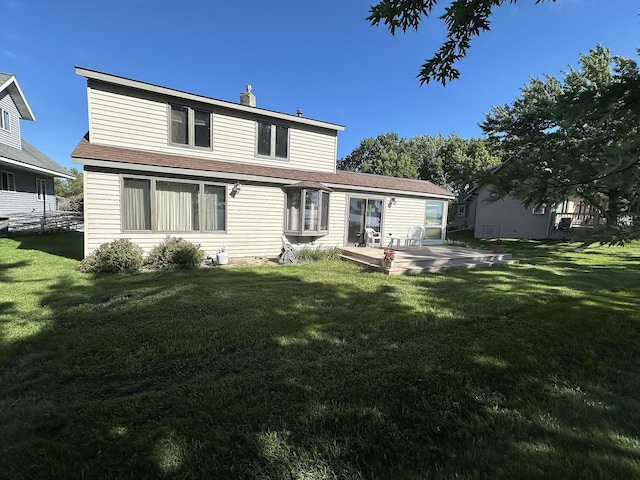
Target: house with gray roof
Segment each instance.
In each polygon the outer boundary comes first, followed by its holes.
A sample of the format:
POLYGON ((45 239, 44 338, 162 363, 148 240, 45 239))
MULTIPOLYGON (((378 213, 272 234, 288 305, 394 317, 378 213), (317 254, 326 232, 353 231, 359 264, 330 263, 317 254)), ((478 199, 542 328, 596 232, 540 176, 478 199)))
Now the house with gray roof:
POLYGON ((29 213, 42 214, 56 209, 56 201, 54 187, 54 177, 75 178, 60 165, 21 138, 20 120, 34 121, 35 117, 14 75, 0 72, 0 217, 5 218, 20 214, 29 213))
POLYGON ((89 131, 72 153, 72 160, 84 168, 84 204, 85 254, 91 253, 102 244, 125 237, 148 251, 169 236, 178 236, 201 245, 205 252, 213 255, 223 247, 234 258, 272 257, 278 254, 285 240, 296 247, 339 247, 363 243, 366 229, 372 229, 387 245, 391 235, 404 235, 414 226, 424 227, 423 244, 443 244, 446 232, 447 202, 454 197, 450 192, 429 182, 336 170, 338 134, 344 126, 305 117, 301 109, 292 114, 259 108, 250 85, 240 95, 239 102, 225 101, 83 68, 76 67, 76 74, 87 78, 88 121, 89 131))

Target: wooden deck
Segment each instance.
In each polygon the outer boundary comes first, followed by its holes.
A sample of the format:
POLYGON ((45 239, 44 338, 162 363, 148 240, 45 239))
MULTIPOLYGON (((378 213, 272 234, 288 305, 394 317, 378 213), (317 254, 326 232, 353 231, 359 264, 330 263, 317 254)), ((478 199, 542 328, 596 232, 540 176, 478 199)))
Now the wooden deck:
POLYGON ((383 248, 342 247, 342 258, 372 268, 377 269, 389 275, 417 275, 425 273, 437 272, 444 269, 453 268, 471 268, 505 264, 512 264, 517 262, 509 253, 494 253, 484 250, 478 250, 460 247, 440 245, 436 246, 423 246, 421 250, 414 248, 407 250, 396 250, 395 260, 390 268, 383 268, 380 263, 383 256, 383 248))

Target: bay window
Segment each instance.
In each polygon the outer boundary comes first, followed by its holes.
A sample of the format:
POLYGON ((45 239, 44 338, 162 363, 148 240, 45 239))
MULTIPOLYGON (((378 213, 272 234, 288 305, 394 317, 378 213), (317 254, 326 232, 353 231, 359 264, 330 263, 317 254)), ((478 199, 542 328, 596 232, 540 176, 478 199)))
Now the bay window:
POLYGON ((329 217, 329 192, 319 189, 297 188, 287 188, 286 196, 285 232, 290 234, 305 235, 324 235, 328 233, 329 217))

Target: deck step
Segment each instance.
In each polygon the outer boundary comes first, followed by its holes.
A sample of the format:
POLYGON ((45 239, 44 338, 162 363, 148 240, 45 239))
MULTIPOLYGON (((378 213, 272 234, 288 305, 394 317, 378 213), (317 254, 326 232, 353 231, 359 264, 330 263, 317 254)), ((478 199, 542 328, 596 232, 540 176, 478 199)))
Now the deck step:
POLYGON ((404 274, 409 275, 437 272, 444 269, 457 268, 466 268, 487 267, 497 265, 507 265, 516 263, 511 254, 503 253, 499 254, 486 251, 470 249, 459 247, 438 246, 414 250, 397 252, 395 261, 391 268, 383 269, 379 263, 382 256, 382 250, 376 249, 364 249, 344 248, 342 254, 342 258, 370 268, 374 268, 390 275, 404 274))

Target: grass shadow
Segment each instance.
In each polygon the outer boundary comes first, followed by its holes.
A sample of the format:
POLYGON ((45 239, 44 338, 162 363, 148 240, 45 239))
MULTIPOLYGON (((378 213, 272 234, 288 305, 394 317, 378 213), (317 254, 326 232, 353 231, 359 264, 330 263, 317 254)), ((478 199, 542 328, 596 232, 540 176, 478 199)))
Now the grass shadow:
POLYGON ((148 273, 127 276, 66 274, 55 276, 38 291, 37 303, 44 311, 42 329, 17 341, 0 343, 0 444, 5 478, 82 478, 384 478, 632 478, 640 474, 640 404, 634 392, 640 376, 640 291, 637 266, 625 267, 633 255, 592 265, 588 255, 546 251, 547 265, 523 247, 520 265, 472 271, 452 271, 421 277, 386 277, 345 263, 148 273))
POLYGON ((55 233, 47 233, 40 235, 15 235, 10 238, 21 243, 18 248, 25 250, 36 250, 53 255, 60 256, 74 260, 82 260, 83 256, 83 233, 74 231, 73 232, 55 233))

